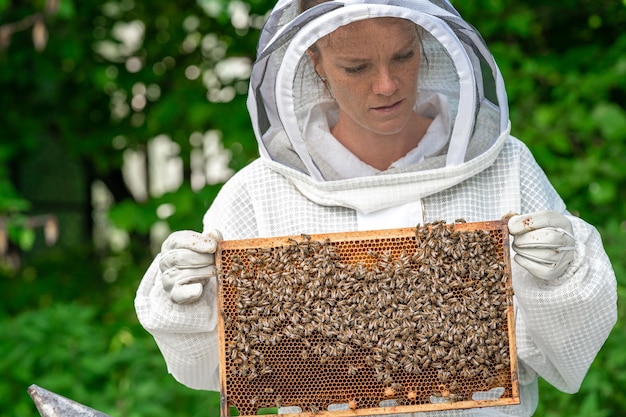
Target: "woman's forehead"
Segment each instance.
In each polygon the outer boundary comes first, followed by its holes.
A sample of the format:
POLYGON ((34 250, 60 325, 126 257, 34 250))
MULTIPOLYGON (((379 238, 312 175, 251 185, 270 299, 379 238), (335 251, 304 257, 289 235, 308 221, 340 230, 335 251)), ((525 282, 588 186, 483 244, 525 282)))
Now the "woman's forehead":
POLYGON ((337 29, 326 36, 328 42, 323 42, 322 46, 330 47, 334 49, 341 48, 368 48, 371 44, 371 42, 382 43, 395 41, 396 43, 409 44, 413 43, 417 37, 416 25, 412 22, 405 19, 390 17, 379 17, 361 20, 350 23, 337 29))

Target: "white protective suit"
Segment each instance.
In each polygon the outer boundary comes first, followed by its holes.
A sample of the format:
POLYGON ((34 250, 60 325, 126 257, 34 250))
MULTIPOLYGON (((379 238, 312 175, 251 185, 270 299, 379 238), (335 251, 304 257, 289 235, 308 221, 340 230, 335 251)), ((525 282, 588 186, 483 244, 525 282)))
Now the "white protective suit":
MULTIPOLYGON (((513 283, 515 292, 517 347, 520 369, 521 405, 434 413, 441 416, 500 415, 530 416, 536 408, 538 375, 565 392, 577 392, 590 365, 616 321, 616 280, 596 229, 566 212, 566 207, 524 144, 510 136, 506 95, 499 70, 479 34, 444 0, 354 0, 326 2, 298 15, 296 1, 279 0, 263 29, 251 78, 248 104, 261 156, 227 182, 204 217, 204 231, 218 229, 225 240, 235 239, 405 227, 440 220, 451 222, 461 217, 469 222, 496 220, 508 213, 527 213, 549 210, 564 213, 572 223, 576 242, 575 257, 563 276, 550 283, 538 280, 513 262, 513 283), (306 51, 316 40, 344 24, 360 19, 387 16, 412 20, 421 28, 422 54, 416 110, 434 120, 418 148, 381 173, 361 162, 330 136, 329 129, 337 120, 337 107, 313 69, 306 51)), ((137 293, 136 310, 142 325, 153 335, 174 377, 191 388, 219 391, 216 292, 215 282, 208 284, 199 303, 180 305, 172 302, 162 287, 157 257, 144 276, 137 293)))

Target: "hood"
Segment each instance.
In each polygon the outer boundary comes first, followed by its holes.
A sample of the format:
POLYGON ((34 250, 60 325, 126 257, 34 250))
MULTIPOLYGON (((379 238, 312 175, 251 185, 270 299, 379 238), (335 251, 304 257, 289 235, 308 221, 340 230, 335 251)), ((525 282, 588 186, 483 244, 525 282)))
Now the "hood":
POLYGON ((365 213, 413 201, 453 186, 489 167, 497 157, 509 132, 507 99, 501 74, 481 36, 447 1, 405 0, 367 0, 327 1, 298 14, 298 1, 279 0, 263 28, 250 80, 248 106, 261 157, 270 168, 285 176, 306 196, 318 204, 346 206, 365 213), (423 57, 419 73, 416 109, 428 107, 435 95, 441 124, 439 152, 409 165, 355 178, 342 178, 329 165, 310 134, 336 122, 338 108, 314 70, 306 50, 318 40, 342 26, 359 20, 380 17, 394 17, 410 20, 419 26, 423 57))

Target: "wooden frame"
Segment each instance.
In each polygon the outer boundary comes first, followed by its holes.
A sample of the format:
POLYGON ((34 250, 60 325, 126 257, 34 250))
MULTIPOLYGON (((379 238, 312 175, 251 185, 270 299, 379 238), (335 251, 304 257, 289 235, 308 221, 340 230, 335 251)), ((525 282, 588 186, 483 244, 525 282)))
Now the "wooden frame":
MULTIPOLYGON (((465 232, 474 231, 485 231, 499 236, 499 255, 504 266, 504 285, 506 289, 506 331, 509 360, 504 373, 507 379, 506 394, 487 399, 479 393, 471 398, 456 398, 444 385, 436 397, 431 396, 430 403, 401 404, 393 398, 395 404, 383 401, 376 407, 362 408, 350 400, 350 394, 345 394, 342 401, 331 401, 332 404, 343 403, 345 408, 334 411, 323 409, 301 409, 296 413, 286 414, 291 417, 300 417, 313 415, 335 417, 392 414, 479 407, 519 404, 518 366, 516 353, 512 287, 511 278, 508 230, 504 221, 458 223, 451 225, 455 231, 465 232)), ((227 340, 225 318, 225 297, 232 297, 232 292, 226 295, 224 277, 228 266, 228 255, 245 253, 247 251, 286 247, 302 240, 303 236, 285 236, 279 237, 224 241, 220 242, 217 255, 217 264, 221 274, 218 283, 218 324, 220 355, 220 373, 221 415, 225 417, 229 415, 229 407, 234 406, 240 409, 240 415, 256 415, 247 404, 232 404, 230 399, 236 397, 234 391, 245 388, 247 401, 257 403, 252 406, 255 410, 268 407, 298 405, 289 403, 275 404, 262 399, 269 396, 263 394, 263 383, 237 384, 236 379, 228 372, 230 360, 227 356, 227 348, 233 341, 227 340)), ((326 241, 333 245, 340 245, 349 242, 380 242, 409 241, 415 237, 416 228, 404 228, 384 230, 322 234, 312 235, 306 238, 314 242, 326 241)), ((311 383, 304 389, 313 390, 321 383, 314 381, 297 381, 301 383, 311 383)), ((279 342, 274 348, 286 352, 279 342)), ((349 393, 351 388, 347 385, 341 392, 349 393)), ((273 392, 272 396, 280 397, 280 392, 273 392)), ((341 254, 347 258, 351 255, 341 254)), ((290 372, 294 369, 283 371, 290 372)))

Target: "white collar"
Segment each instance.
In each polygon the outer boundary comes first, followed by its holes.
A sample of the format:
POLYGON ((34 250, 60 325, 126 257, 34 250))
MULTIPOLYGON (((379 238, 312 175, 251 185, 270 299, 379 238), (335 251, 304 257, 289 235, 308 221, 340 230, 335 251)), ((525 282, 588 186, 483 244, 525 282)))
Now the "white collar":
MULTIPOLYGON (((313 109, 307 130, 306 139, 310 149, 324 150, 320 153, 316 152, 319 157, 323 156, 323 162, 336 172, 338 177, 333 179, 344 179, 375 175, 383 171, 377 169, 362 161, 345 147, 331 134, 327 118, 313 109)), ((425 116, 434 118, 418 145, 404 156, 391 164, 388 169, 406 167, 420 162, 426 158, 438 154, 448 142, 450 129, 448 124, 449 116, 446 97, 440 94, 432 94, 416 107, 416 111, 425 116)))

